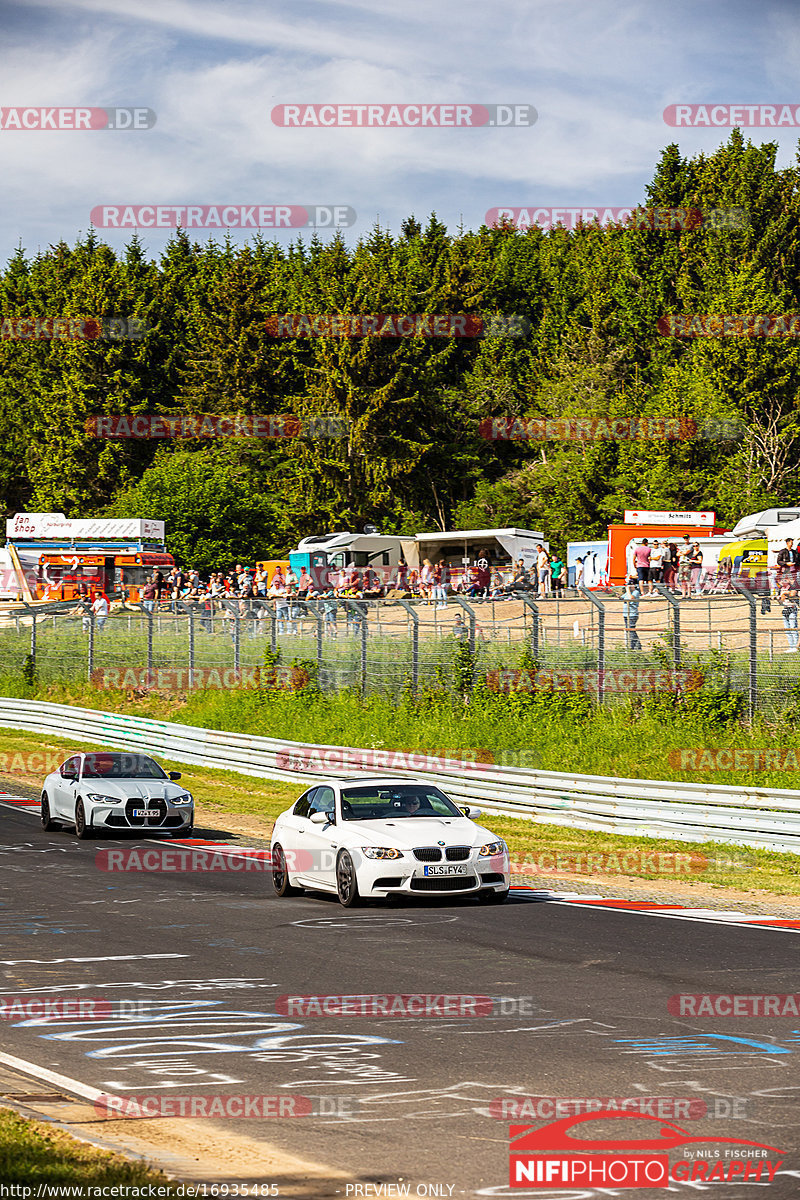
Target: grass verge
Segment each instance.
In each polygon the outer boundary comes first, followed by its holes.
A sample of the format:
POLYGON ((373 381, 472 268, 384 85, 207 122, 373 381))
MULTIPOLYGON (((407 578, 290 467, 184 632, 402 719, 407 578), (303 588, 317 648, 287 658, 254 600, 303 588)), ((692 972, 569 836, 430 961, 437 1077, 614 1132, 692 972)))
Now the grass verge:
MULTIPOLYGON (((160 1172, 145 1165, 93 1147, 77 1140, 53 1126, 24 1118, 12 1110, 0 1108, 0 1180, 6 1185, 41 1186, 47 1198, 47 1188, 71 1184, 74 1188, 101 1187, 107 1188, 122 1185, 145 1187, 149 1184, 165 1190, 155 1193, 163 1196, 175 1195, 174 1185, 160 1172)), ((80 1192, 70 1193, 77 1198, 80 1192)))

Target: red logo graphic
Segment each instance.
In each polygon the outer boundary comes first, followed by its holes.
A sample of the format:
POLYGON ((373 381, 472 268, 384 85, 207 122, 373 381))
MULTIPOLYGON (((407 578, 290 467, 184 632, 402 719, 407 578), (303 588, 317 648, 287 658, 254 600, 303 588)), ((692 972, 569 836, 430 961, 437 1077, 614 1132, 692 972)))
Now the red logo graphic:
POLYGON ((771 1182, 782 1163, 782 1151, 772 1145, 734 1138, 694 1136, 683 1128, 649 1116, 616 1111, 603 1111, 563 1119, 537 1129, 529 1125, 510 1125, 510 1186, 520 1188, 559 1187, 577 1184, 604 1187, 628 1188, 643 1187, 668 1187, 670 1181, 697 1179, 715 1181, 761 1180, 762 1173, 766 1173, 766 1182, 771 1182), (648 1122, 653 1136, 623 1140, 593 1139, 572 1136, 570 1130, 598 1120, 631 1120, 648 1122), (669 1152, 693 1145, 750 1147, 759 1152, 768 1151, 778 1157, 774 1162, 762 1157, 747 1162, 744 1154, 696 1161, 682 1157, 670 1165, 669 1152))

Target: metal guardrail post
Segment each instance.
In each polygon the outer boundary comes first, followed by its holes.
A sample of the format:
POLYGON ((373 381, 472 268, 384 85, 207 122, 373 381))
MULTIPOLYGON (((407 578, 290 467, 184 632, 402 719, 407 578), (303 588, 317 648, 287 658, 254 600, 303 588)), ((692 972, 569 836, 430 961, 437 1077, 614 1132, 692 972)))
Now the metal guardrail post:
POLYGON ((32 676, 36 670, 37 642, 37 623, 36 612, 32 611, 32 617, 30 647, 31 670, 32 676))
POLYGON ((475 655, 476 639, 476 615, 474 609, 459 594, 453 594, 453 599, 462 606, 468 615, 470 624, 469 643, 470 654, 475 655))
POLYGON ((734 588, 744 596, 749 605, 749 676, 748 701, 749 716, 752 721, 756 711, 757 699, 757 625, 756 600, 751 590, 741 581, 732 581, 734 588))
POLYGON ((189 688, 192 689, 194 685, 195 655, 195 616, 194 609, 190 607, 188 610, 189 632, 189 662, 188 666, 189 678, 189 688))
POLYGON ((267 610, 269 614, 270 622, 270 651, 274 657, 277 653, 277 629, 276 606, 275 601, 272 601, 267 604, 267 610))
POLYGON ((410 604, 406 601, 398 598, 395 602, 406 610, 407 614, 411 617, 412 623, 411 661, 412 679, 412 692, 416 695, 418 688, 419 666, 419 617, 410 604))
POLYGON ((531 637, 531 651, 534 658, 538 660, 539 654, 539 634, 541 617, 539 607, 527 593, 523 592, 514 592, 515 598, 521 600, 526 606, 532 610, 533 615, 531 637))
POLYGON ((674 666, 677 670, 681 665, 680 601, 660 582, 654 582, 653 586, 657 592, 665 597, 671 605, 672 618, 673 650, 674 666))
POLYGON ((240 666, 240 616, 238 610, 233 614, 234 618, 233 640, 234 668, 235 675, 238 681, 240 666))
POLYGON ((576 590, 598 609, 598 649, 597 660, 598 682, 598 704, 602 705, 604 701, 605 642, 605 618, 606 614, 605 605, 587 589, 582 586, 576 590))

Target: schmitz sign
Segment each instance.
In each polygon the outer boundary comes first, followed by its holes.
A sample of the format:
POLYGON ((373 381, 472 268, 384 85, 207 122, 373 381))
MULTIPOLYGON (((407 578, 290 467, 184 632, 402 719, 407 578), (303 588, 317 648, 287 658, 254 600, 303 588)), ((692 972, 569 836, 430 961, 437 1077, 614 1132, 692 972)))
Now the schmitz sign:
POLYGON ((634 510, 625 510, 624 517, 624 523, 629 524, 665 525, 681 524, 714 526, 715 521, 715 512, 669 511, 634 510))
POLYGON ((142 539, 164 541, 165 523, 159 520, 126 518, 112 519, 67 519, 63 513, 19 513, 6 521, 6 536, 10 538, 37 538, 53 540, 120 539, 142 539))

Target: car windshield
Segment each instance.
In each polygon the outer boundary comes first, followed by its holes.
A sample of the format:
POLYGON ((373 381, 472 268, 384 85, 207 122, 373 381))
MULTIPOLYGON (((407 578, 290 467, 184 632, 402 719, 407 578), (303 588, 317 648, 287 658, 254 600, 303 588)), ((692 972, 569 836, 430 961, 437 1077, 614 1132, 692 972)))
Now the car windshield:
POLYGON ((85 755, 82 777, 98 779, 164 779, 169 778, 161 767, 149 756, 138 754, 110 753, 95 753, 85 755))
POLYGON ((346 788, 341 791, 343 820, 362 820, 403 817, 463 817, 463 813, 436 787, 422 784, 405 784, 400 783, 346 788))

